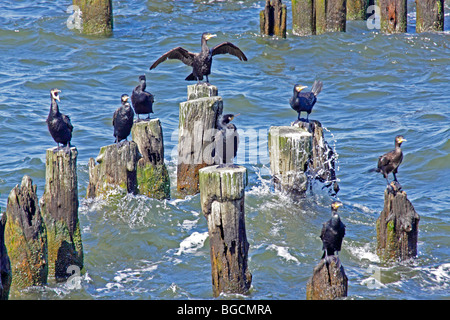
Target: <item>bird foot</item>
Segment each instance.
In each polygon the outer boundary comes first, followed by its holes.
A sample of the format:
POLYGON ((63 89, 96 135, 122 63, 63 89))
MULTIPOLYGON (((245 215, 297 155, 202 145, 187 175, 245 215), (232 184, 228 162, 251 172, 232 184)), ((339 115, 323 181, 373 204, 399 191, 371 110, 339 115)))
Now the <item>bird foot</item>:
POLYGON ((394 194, 400 191, 402 191, 402 187, 400 183, 397 181, 392 181, 387 187, 388 191, 394 194))

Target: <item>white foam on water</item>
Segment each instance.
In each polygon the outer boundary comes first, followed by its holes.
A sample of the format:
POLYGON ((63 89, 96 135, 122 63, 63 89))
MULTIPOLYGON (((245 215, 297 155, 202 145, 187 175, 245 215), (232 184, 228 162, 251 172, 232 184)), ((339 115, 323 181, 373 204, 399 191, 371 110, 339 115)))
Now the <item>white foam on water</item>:
POLYGON ((195 231, 188 237, 181 242, 179 248, 175 254, 176 255, 180 255, 184 253, 194 253, 199 249, 203 247, 205 241, 208 237, 208 232, 201 233, 196 231, 195 231))
POLYGON ((273 250, 277 252, 277 255, 283 258, 287 261, 292 261, 298 264, 300 264, 300 263, 297 258, 296 258, 289 253, 288 248, 289 247, 278 246, 274 244, 272 244, 268 246, 267 249, 273 250))

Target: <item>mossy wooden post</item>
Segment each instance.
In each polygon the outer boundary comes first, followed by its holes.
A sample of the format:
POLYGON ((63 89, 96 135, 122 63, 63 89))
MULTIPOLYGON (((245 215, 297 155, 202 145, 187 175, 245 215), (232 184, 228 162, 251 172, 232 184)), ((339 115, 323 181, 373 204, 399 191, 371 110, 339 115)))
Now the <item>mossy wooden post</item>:
POLYGON ((346 16, 347 20, 365 20, 367 15, 367 8, 368 10, 370 0, 346 0, 346 7, 347 11, 346 12, 346 16))
POLYGON ((306 297, 307 300, 333 300, 339 298, 346 297, 348 289, 348 279, 338 256, 328 256, 328 264, 325 259, 321 259, 318 265, 313 269, 313 275, 309 280, 307 284, 306 297))
POLYGON ((5 233, 5 244, 11 264, 12 277, 11 290, 21 290, 30 286, 38 286, 47 284, 48 270, 48 264, 47 235, 46 228, 41 215, 38 198, 36 192, 36 185, 32 185, 32 179, 28 176, 24 176, 20 186, 16 185, 11 191, 7 201, 5 233))
POLYGON ((233 293, 246 294, 250 288, 252 277, 247 264, 249 244, 246 237, 244 204, 245 200, 245 187, 248 183, 247 170, 244 166, 228 167, 210 166, 199 170, 200 184, 200 198, 202 211, 207 220, 209 233, 213 293, 216 298, 222 293, 233 293))
POLYGON ((378 0, 378 4, 380 7, 380 20, 381 32, 388 33, 402 33, 407 31, 407 0, 378 0))
POLYGON ((272 36, 273 35, 281 37, 286 38, 286 24, 287 8, 285 4, 283 4, 281 0, 266 0, 265 9, 260 12, 260 28, 261 34, 268 35, 272 36))
POLYGON ((137 185, 139 194, 145 195, 152 198, 161 199, 166 199, 170 198, 170 181, 168 171, 164 162, 164 147, 161 123, 159 119, 151 119, 153 120, 135 122, 132 128, 131 134, 138 147, 139 151, 142 156, 137 163, 137 185))
POLYGON ((322 34, 326 32, 346 32, 346 19, 347 13, 346 0, 315 0, 314 7, 315 5, 315 34, 322 34))
POLYGON ((112 0, 73 0, 73 5, 78 7, 81 11, 82 27, 82 33, 89 35, 111 36, 113 28, 113 17, 112 0))
POLYGON ((322 126, 320 122, 316 120, 311 120, 307 122, 297 120, 291 125, 302 128, 312 134, 312 152, 308 166, 308 173, 310 178, 318 180, 326 185, 332 187, 333 193, 337 194, 340 188, 339 187, 336 174, 335 162, 336 158, 335 154, 333 150, 325 139, 322 126))
POLYGON ((444 31, 444 0, 416 0, 416 32, 419 33, 423 32, 427 32, 444 31))
POLYGON ((376 222, 377 238, 377 253, 381 261, 386 262, 404 261, 417 256, 418 225, 421 217, 418 215, 410 201, 407 198, 406 192, 397 190, 396 187, 392 185, 385 190, 384 208, 376 222))
POLYGON ((311 35, 315 34, 316 30, 315 23, 315 17, 314 0, 291 0, 292 20, 292 31, 294 35, 302 36, 311 35))
POLYGON ((275 189, 276 191, 280 191, 288 194, 295 198, 299 196, 302 197, 307 189, 307 179, 306 172, 312 148, 312 135, 306 130, 300 127, 288 126, 274 126, 269 129, 269 136, 268 141, 270 160, 270 167, 275 189))
POLYGON ((78 153, 76 148, 72 147, 68 153, 63 149, 56 152, 55 148, 47 149, 46 156, 45 191, 40 201, 41 213, 47 230, 48 252, 48 271, 49 277, 54 278, 58 281, 65 281, 71 274, 67 273, 68 267, 75 266, 81 269, 83 268, 83 250, 80 226, 78 216, 78 208, 79 204, 78 197, 77 164, 77 157, 78 153))
POLYGON ((9 300, 9 294, 12 280, 12 276, 11 265, 8 253, 6 248, 5 241, 4 233, 6 224, 6 212, 0 212, 1 217, 0 220, 0 300, 9 300))
POLYGON ((223 101, 221 97, 217 95, 218 91, 216 87, 209 84, 188 85, 188 101, 180 103, 179 116, 179 135, 178 154, 177 177, 177 190, 183 194, 193 195, 199 192, 199 182, 198 171, 203 167, 214 164, 213 151, 214 146, 213 139, 217 126, 217 119, 222 114, 223 108, 223 101))
POLYGON ((138 194, 137 175, 137 164, 141 157, 137 144, 133 141, 123 141, 118 144, 114 144, 102 147, 96 159, 90 158, 88 163, 89 169, 89 182, 86 197, 91 198, 108 195, 108 193, 114 190, 119 190, 125 193, 138 194))

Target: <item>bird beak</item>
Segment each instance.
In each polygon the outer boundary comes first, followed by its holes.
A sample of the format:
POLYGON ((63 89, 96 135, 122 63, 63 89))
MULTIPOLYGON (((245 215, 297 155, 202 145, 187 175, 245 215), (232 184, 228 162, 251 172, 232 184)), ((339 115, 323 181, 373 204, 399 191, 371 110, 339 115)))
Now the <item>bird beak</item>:
POLYGON ((296 90, 298 92, 300 92, 304 89, 308 87, 306 86, 300 86, 302 85, 298 86, 297 85, 296 90))
POLYGON ((408 140, 405 139, 404 138, 400 139, 400 142, 404 142, 408 140))
POLYGON ((241 114, 239 113, 237 114, 235 114, 233 118, 239 116, 241 114))
POLYGON ((214 37, 218 37, 217 36, 216 34, 209 34, 206 36, 206 40, 208 40, 214 37))

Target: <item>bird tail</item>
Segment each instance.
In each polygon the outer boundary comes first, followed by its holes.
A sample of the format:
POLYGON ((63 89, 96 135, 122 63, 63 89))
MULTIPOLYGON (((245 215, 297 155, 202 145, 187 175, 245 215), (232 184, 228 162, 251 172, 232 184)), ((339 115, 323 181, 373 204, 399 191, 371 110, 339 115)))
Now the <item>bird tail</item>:
POLYGON ((321 92, 323 85, 322 81, 318 80, 315 80, 312 86, 311 92, 316 96, 321 92))
POLYGON ((378 168, 374 168, 370 169, 367 171, 368 173, 375 172, 380 172, 380 169, 378 168))
POLYGON ((185 80, 190 81, 198 80, 194 77, 193 73, 189 74, 185 79, 185 80))

